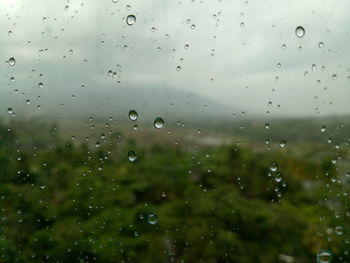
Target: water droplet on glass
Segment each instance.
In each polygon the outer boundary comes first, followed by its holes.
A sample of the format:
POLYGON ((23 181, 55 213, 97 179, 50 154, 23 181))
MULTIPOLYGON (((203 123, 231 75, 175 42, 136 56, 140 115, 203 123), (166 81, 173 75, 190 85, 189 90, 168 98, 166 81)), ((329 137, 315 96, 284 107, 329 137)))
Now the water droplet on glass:
POLYGON ((283 177, 282 173, 278 172, 275 176, 275 181, 277 182, 281 182, 282 181, 282 177, 283 177))
POLYGON ((148 220, 147 220, 149 224, 153 225, 157 224, 158 220, 157 215, 153 214, 151 214, 148 216, 148 220))
POLYGON ((11 36, 12 35, 12 31, 10 31, 12 30, 8 31, 8 36, 11 36))
POLYGON ((126 21, 127 25, 131 26, 132 25, 136 22, 136 17, 133 15, 128 15, 126 21))
POLYGON ((13 111, 11 107, 10 106, 7 110, 8 113, 11 114, 13 113, 13 111))
POLYGON ((64 11, 69 11, 69 6, 67 4, 64 9, 66 10, 64 11))
POLYGON ((305 34, 305 30, 302 26, 298 26, 297 28, 296 26, 295 33, 298 38, 302 38, 305 34))
POLYGON ((272 162, 270 166, 270 170, 273 172, 276 172, 278 168, 278 163, 276 162, 272 162))
POLYGON ((323 124, 320 130, 323 134, 326 130, 326 126, 324 125, 323 124))
POLYGON ((154 125, 155 128, 160 129, 164 127, 164 121, 161 117, 157 117, 154 121, 153 125, 154 125))
POLYGON ((134 162, 135 161, 137 157, 135 153, 136 152, 130 151, 128 153, 128 159, 130 162, 134 162))
POLYGON ((318 45, 319 48, 323 48, 324 47, 324 43, 323 42, 319 42, 318 45))
POLYGON ((130 110, 129 113, 129 119, 133 121, 136 121, 138 117, 138 113, 134 110, 130 110))
POLYGON ((43 86, 44 86, 42 82, 41 81, 38 85, 39 88, 43 88, 43 86))
POLYGON ((15 61, 14 57, 10 57, 12 58, 9 58, 8 63, 10 66, 14 66, 16 63, 16 59, 15 61))
POLYGON ((343 227, 341 226, 336 226, 335 229, 335 233, 338 235, 342 235, 344 231, 343 232, 343 227))
POLYGON ((285 140, 281 140, 280 145, 281 148, 284 148, 286 145, 286 141, 285 140))
POLYGON ((329 250, 321 250, 317 255, 317 263, 329 263, 331 262, 333 257, 333 253, 329 250))
POLYGON ((332 77, 333 80, 336 80, 337 79, 337 75, 335 74, 333 74, 332 77))
POLYGON ((177 66, 176 69, 178 72, 181 71, 181 66, 177 66))

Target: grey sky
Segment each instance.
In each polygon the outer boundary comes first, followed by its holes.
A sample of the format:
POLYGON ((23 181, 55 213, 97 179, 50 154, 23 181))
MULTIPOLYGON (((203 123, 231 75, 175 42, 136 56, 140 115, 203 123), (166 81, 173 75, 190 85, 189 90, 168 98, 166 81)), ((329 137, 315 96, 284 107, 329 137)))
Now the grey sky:
MULTIPOLYGON (((349 35, 350 19, 348 14, 350 2, 345 0, 329 1, 317 1, 257 0, 253 1, 213 0, 201 1, 119 0, 116 4, 109 0, 63 1, 47 0, 0 0, 0 23, 2 28, 0 38, 1 75, 0 108, 3 114, 9 106, 22 111, 36 111, 37 105, 42 105, 42 112, 58 109, 59 105, 73 103, 72 95, 76 96, 74 104, 76 110, 81 110, 82 101, 91 101, 101 94, 118 93, 119 88, 146 89, 152 86, 164 89, 175 89, 189 91, 225 105, 252 114, 264 114, 268 110, 273 115, 313 115, 346 114, 350 113, 349 99, 350 95, 349 65, 350 57, 349 35), (300 24, 306 31, 304 38, 298 38, 294 31, 300 24), (136 23, 129 27, 124 20, 130 14, 136 15, 136 23), (14 56, 17 64, 11 67, 4 62, 14 56), (117 71, 117 77, 108 77, 108 70, 117 71), (31 105, 25 105, 25 99, 30 99, 31 105), (42 89, 38 88, 39 81, 45 85, 42 89), (323 48, 318 47, 319 42, 325 43, 323 48), (10 82, 10 77, 15 77, 15 83, 10 82), (314 72, 311 64, 317 65, 314 72), (181 65, 181 72, 175 69, 181 65), (333 74, 337 75, 336 80, 332 79, 333 74)), ((90 110, 102 110, 91 105, 90 110)))

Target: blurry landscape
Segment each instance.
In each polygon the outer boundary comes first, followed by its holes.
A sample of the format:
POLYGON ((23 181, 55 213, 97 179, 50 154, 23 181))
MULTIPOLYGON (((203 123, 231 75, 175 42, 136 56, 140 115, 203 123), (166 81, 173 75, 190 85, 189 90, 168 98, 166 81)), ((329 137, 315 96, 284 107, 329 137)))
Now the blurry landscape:
POLYGON ((0 170, 0 262, 90 263, 94 262, 145 263, 284 263, 349 263, 350 221, 349 199, 350 189, 350 79, 349 18, 350 2, 346 0, 329 1, 223 0, 162 1, 158 0, 64 0, 0 0, 0 170))
POLYGON ((350 178, 349 153, 349 121, 331 118, 325 126, 307 119, 273 120, 268 124, 256 121, 238 120, 228 127, 221 123, 202 123, 205 127, 201 131, 193 122, 191 128, 180 122, 172 124, 166 121, 162 129, 153 128, 152 123, 128 120, 119 122, 111 118, 100 120, 88 118, 69 132, 60 129, 60 125, 37 118, 26 121, 15 120, 3 122, 0 127, 0 150, 1 262, 267 262, 316 262, 316 254, 325 253, 317 262, 329 262, 330 257, 334 256, 333 262, 345 262, 349 261, 348 248, 349 218, 348 199, 350 178))

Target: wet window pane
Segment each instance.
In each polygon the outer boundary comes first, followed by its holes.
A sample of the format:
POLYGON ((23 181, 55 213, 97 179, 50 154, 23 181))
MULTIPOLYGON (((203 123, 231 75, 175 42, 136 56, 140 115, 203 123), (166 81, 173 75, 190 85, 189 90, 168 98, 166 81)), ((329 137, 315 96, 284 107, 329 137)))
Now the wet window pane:
POLYGON ((0 262, 150 262, 260 263, 349 262, 350 211, 349 204, 350 164, 349 159, 350 126, 349 2, 344 0, 334 1, 255 1, 203 0, 181 1, 92 0, 38 1, 0 0, 0 59, 0 262))

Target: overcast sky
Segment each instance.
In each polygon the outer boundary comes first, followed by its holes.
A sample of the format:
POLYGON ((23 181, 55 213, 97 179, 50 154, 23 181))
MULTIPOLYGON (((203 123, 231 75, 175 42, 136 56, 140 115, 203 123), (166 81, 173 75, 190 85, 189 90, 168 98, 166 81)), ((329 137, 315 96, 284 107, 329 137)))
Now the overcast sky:
MULTIPOLYGON (((118 89, 128 88, 136 91, 153 87, 161 89, 176 89, 200 95, 231 108, 240 109, 248 114, 265 114, 268 110, 272 116, 283 115, 309 115, 350 114, 350 108, 350 35, 350 2, 346 0, 324 1, 251 0, 247 1, 223 0, 162 1, 158 0, 120 0, 115 3, 111 0, 74 0, 68 1, 46 0, 0 0, 0 57, 2 62, 0 66, 0 105, 1 113, 7 112, 8 107, 36 112, 38 104, 42 106, 42 112, 53 110, 63 104, 74 103, 79 111, 79 101, 92 101, 100 94, 118 93, 118 89), (301 39, 295 35, 296 26, 303 26, 305 34, 301 39), (136 21, 132 26, 126 24, 127 15, 135 15, 136 21), (13 67, 5 63, 11 56, 17 61, 13 67), (108 77, 109 70, 117 73, 115 77, 108 77), (41 81, 44 87, 37 87, 41 81), (27 98, 31 103, 26 106, 27 98)), ((163 94, 152 94, 161 101, 163 94)), ((102 109, 94 106, 96 111, 102 109)))

